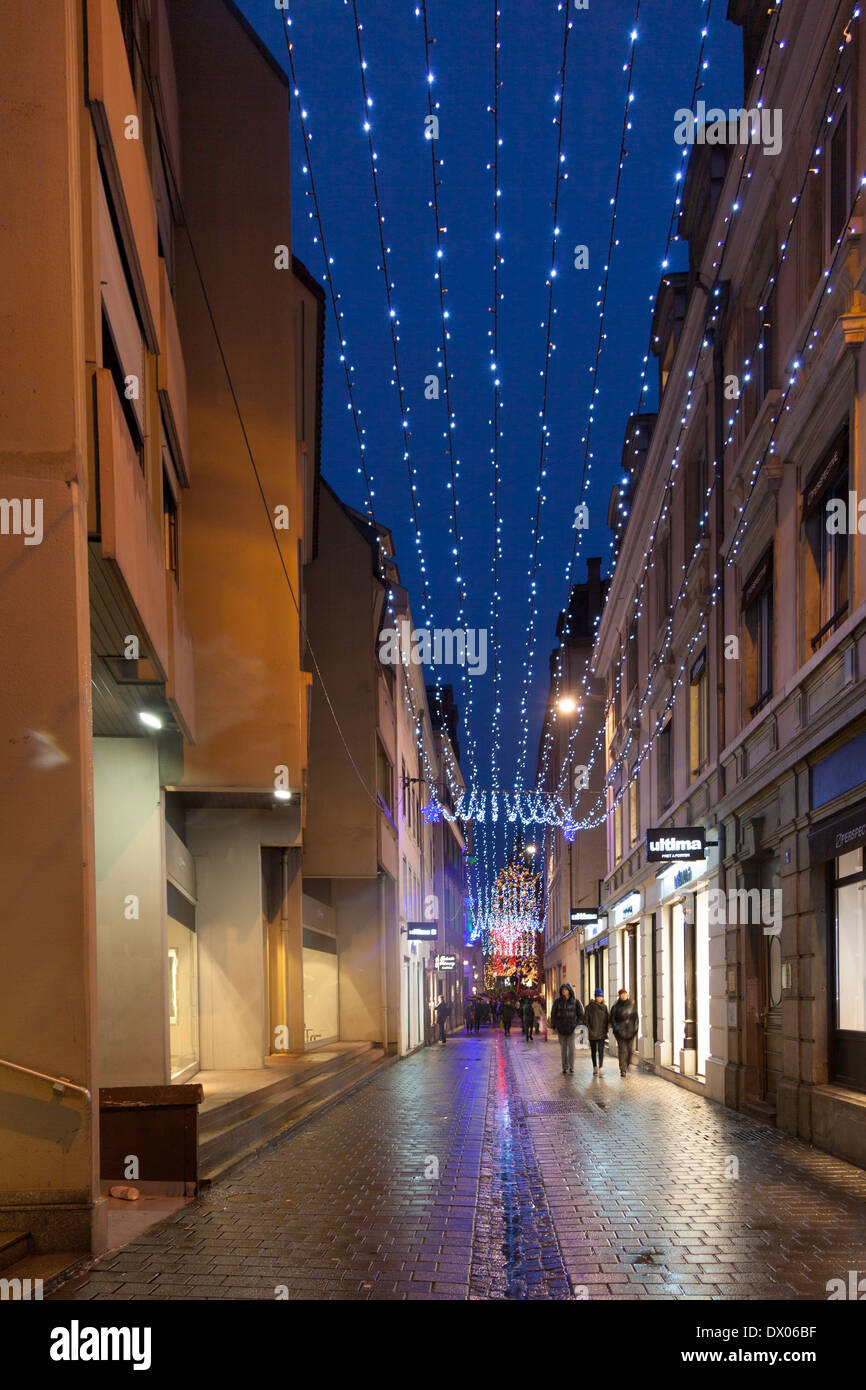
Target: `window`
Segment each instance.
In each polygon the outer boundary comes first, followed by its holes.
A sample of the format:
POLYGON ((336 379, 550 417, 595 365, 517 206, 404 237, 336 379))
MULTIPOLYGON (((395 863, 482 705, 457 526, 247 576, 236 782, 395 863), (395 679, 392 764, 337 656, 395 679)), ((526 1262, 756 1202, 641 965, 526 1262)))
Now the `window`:
POLYGON ((672 734, 672 718, 667 723, 659 734, 657 744, 657 766, 659 810, 664 810, 670 805, 673 799, 672 734))
POLYGON ((177 583, 179 571, 178 546, 178 506, 167 471, 163 467, 163 504, 166 569, 172 573, 177 583))
POLYGON ((751 718, 771 699, 774 684, 773 637, 774 611, 774 550, 770 546, 743 586, 742 602, 745 648, 744 676, 745 680, 745 703, 751 718))
POLYGON ((393 803, 393 772, 390 761, 380 740, 377 737, 377 791, 380 801, 391 816, 393 803))
POLYGON ((616 803, 614 811, 614 862, 618 862, 622 859, 623 853, 623 811, 622 796, 620 795, 616 803))
POLYGON ((685 550, 686 564, 689 564, 700 539, 707 535, 707 513, 708 471, 706 455, 702 453, 686 468, 685 481, 685 550))
POLYGON ((633 766, 630 776, 629 803, 629 824, 630 842, 633 846, 638 839, 639 827, 639 797, 638 774, 636 766, 633 766))
POLYGON ((636 613, 629 627, 627 640, 626 655, 627 686, 629 697, 636 688, 638 683, 638 619, 636 613))
POLYGON ((670 611, 670 539, 668 535, 662 540, 657 540, 655 568, 656 572, 656 600, 659 625, 667 617, 670 611))
POLYGON ((126 423, 132 447, 137 456, 142 472, 145 471, 144 443, 139 423, 130 393, 136 389, 134 379, 127 388, 127 379, 122 366, 108 319, 103 307, 102 320, 102 353, 104 367, 110 372, 124 419, 126 423))
POLYGON ((830 142, 829 157, 829 236, 831 252, 847 223, 850 203, 849 192, 849 160, 848 119, 847 106, 836 116, 834 132, 830 142))
POLYGON ((774 294, 772 288, 766 292, 762 300, 763 308, 758 308, 758 328, 756 374, 757 391, 756 406, 760 404, 772 388, 774 374, 773 341, 774 294))
POLYGON ((690 672, 689 707, 690 720, 689 725, 689 738, 691 774, 693 778, 703 770, 708 758, 708 734, 707 654, 705 647, 692 666, 690 672))
POLYGON ((813 474, 803 493, 803 518, 806 540, 805 608, 807 632, 812 647, 805 652, 807 658, 820 647, 844 619, 848 609, 849 530, 848 505, 848 432, 846 426, 813 474))

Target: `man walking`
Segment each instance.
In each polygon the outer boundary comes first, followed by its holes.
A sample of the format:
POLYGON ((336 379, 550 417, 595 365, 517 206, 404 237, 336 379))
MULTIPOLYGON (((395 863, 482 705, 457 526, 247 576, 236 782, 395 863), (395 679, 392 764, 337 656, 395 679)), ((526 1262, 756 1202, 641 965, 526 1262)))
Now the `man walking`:
POLYGON ((602 1075, 605 1043, 610 1024, 610 1015, 604 1000, 604 991, 599 988, 595 992, 593 1001, 586 1006, 585 1017, 593 1064, 593 1075, 602 1075))
POLYGON ((530 997, 526 995, 521 1004, 521 1018, 524 1036, 528 1042, 532 1042, 535 1021, 535 1017, 530 997))
POLYGON ((510 1036, 510 1030, 515 1010, 510 998, 506 998, 502 1004, 501 1013, 503 1030, 506 1037, 510 1036))
POLYGON ((575 996, 571 986, 563 981, 551 1012, 551 1024, 559 1036, 563 1075, 574 1072, 575 1030, 584 1020, 584 1012, 582 1006, 575 996))
POLYGON ((473 1024, 473 997, 468 995, 464 998, 463 1011, 465 1031, 467 1035, 472 1032, 473 1024))
POLYGON ((610 1011, 610 1024, 617 1042, 621 1078, 626 1078, 632 1059, 639 1021, 636 1003, 630 999, 628 990, 623 986, 618 992, 618 999, 610 1011))
POLYGON ((451 1005, 445 1002, 443 997, 440 993, 436 1009, 436 1013, 439 1031, 439 1041, 442 1045, 446 1043, 446 1022, 451 1012, 451 1005))

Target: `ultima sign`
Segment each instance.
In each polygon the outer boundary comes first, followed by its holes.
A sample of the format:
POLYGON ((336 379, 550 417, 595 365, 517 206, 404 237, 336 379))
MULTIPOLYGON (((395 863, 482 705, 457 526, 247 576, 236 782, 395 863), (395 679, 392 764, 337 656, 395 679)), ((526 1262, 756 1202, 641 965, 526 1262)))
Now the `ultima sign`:
POLYGON ((706 833, 704 827, 688 827, 675 831, 664 829, 648 829, 646 839, 646 853, 648 862, 668 862, 682 860, 699 860, 705 857, 706 849, 706 833))

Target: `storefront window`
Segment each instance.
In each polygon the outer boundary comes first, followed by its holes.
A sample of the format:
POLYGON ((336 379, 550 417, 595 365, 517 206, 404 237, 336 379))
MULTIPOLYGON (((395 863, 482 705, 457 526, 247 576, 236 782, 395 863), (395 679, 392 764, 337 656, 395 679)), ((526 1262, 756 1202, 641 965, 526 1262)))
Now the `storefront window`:
POLYGON ((862 871, 862 851, 858 850, 837 860, 835 898, 836 914, 836 982, 837 1026, 840 1030, 866 1033, 866 878, 862 871))
POLYGON ((169 882, 167 888, 168 907, 167 918, 170 1054, 172 1080, 195 1068, 198 1062, 198 1020, 197 949, 195 927, 195 907, 169 882))

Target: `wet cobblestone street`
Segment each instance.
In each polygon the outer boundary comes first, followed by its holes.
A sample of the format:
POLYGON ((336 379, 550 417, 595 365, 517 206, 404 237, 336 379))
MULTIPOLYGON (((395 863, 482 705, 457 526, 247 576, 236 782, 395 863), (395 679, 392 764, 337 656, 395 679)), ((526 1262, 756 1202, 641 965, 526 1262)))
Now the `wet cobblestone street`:
POLYGON ((192 1204, 123 1249, 110 1253, 51 1295, 55 1299, 301 1299, 825 1299, 827 1280, 866 1273, 866 1175, 861 1170, 643 1071, 592 1079, 588 1052, 578 1049, 574 1076, 561 1076, 557 1043, 484 1033, 425 1050, 389 1069, 325 1115, 259 1154, 192 1204))

